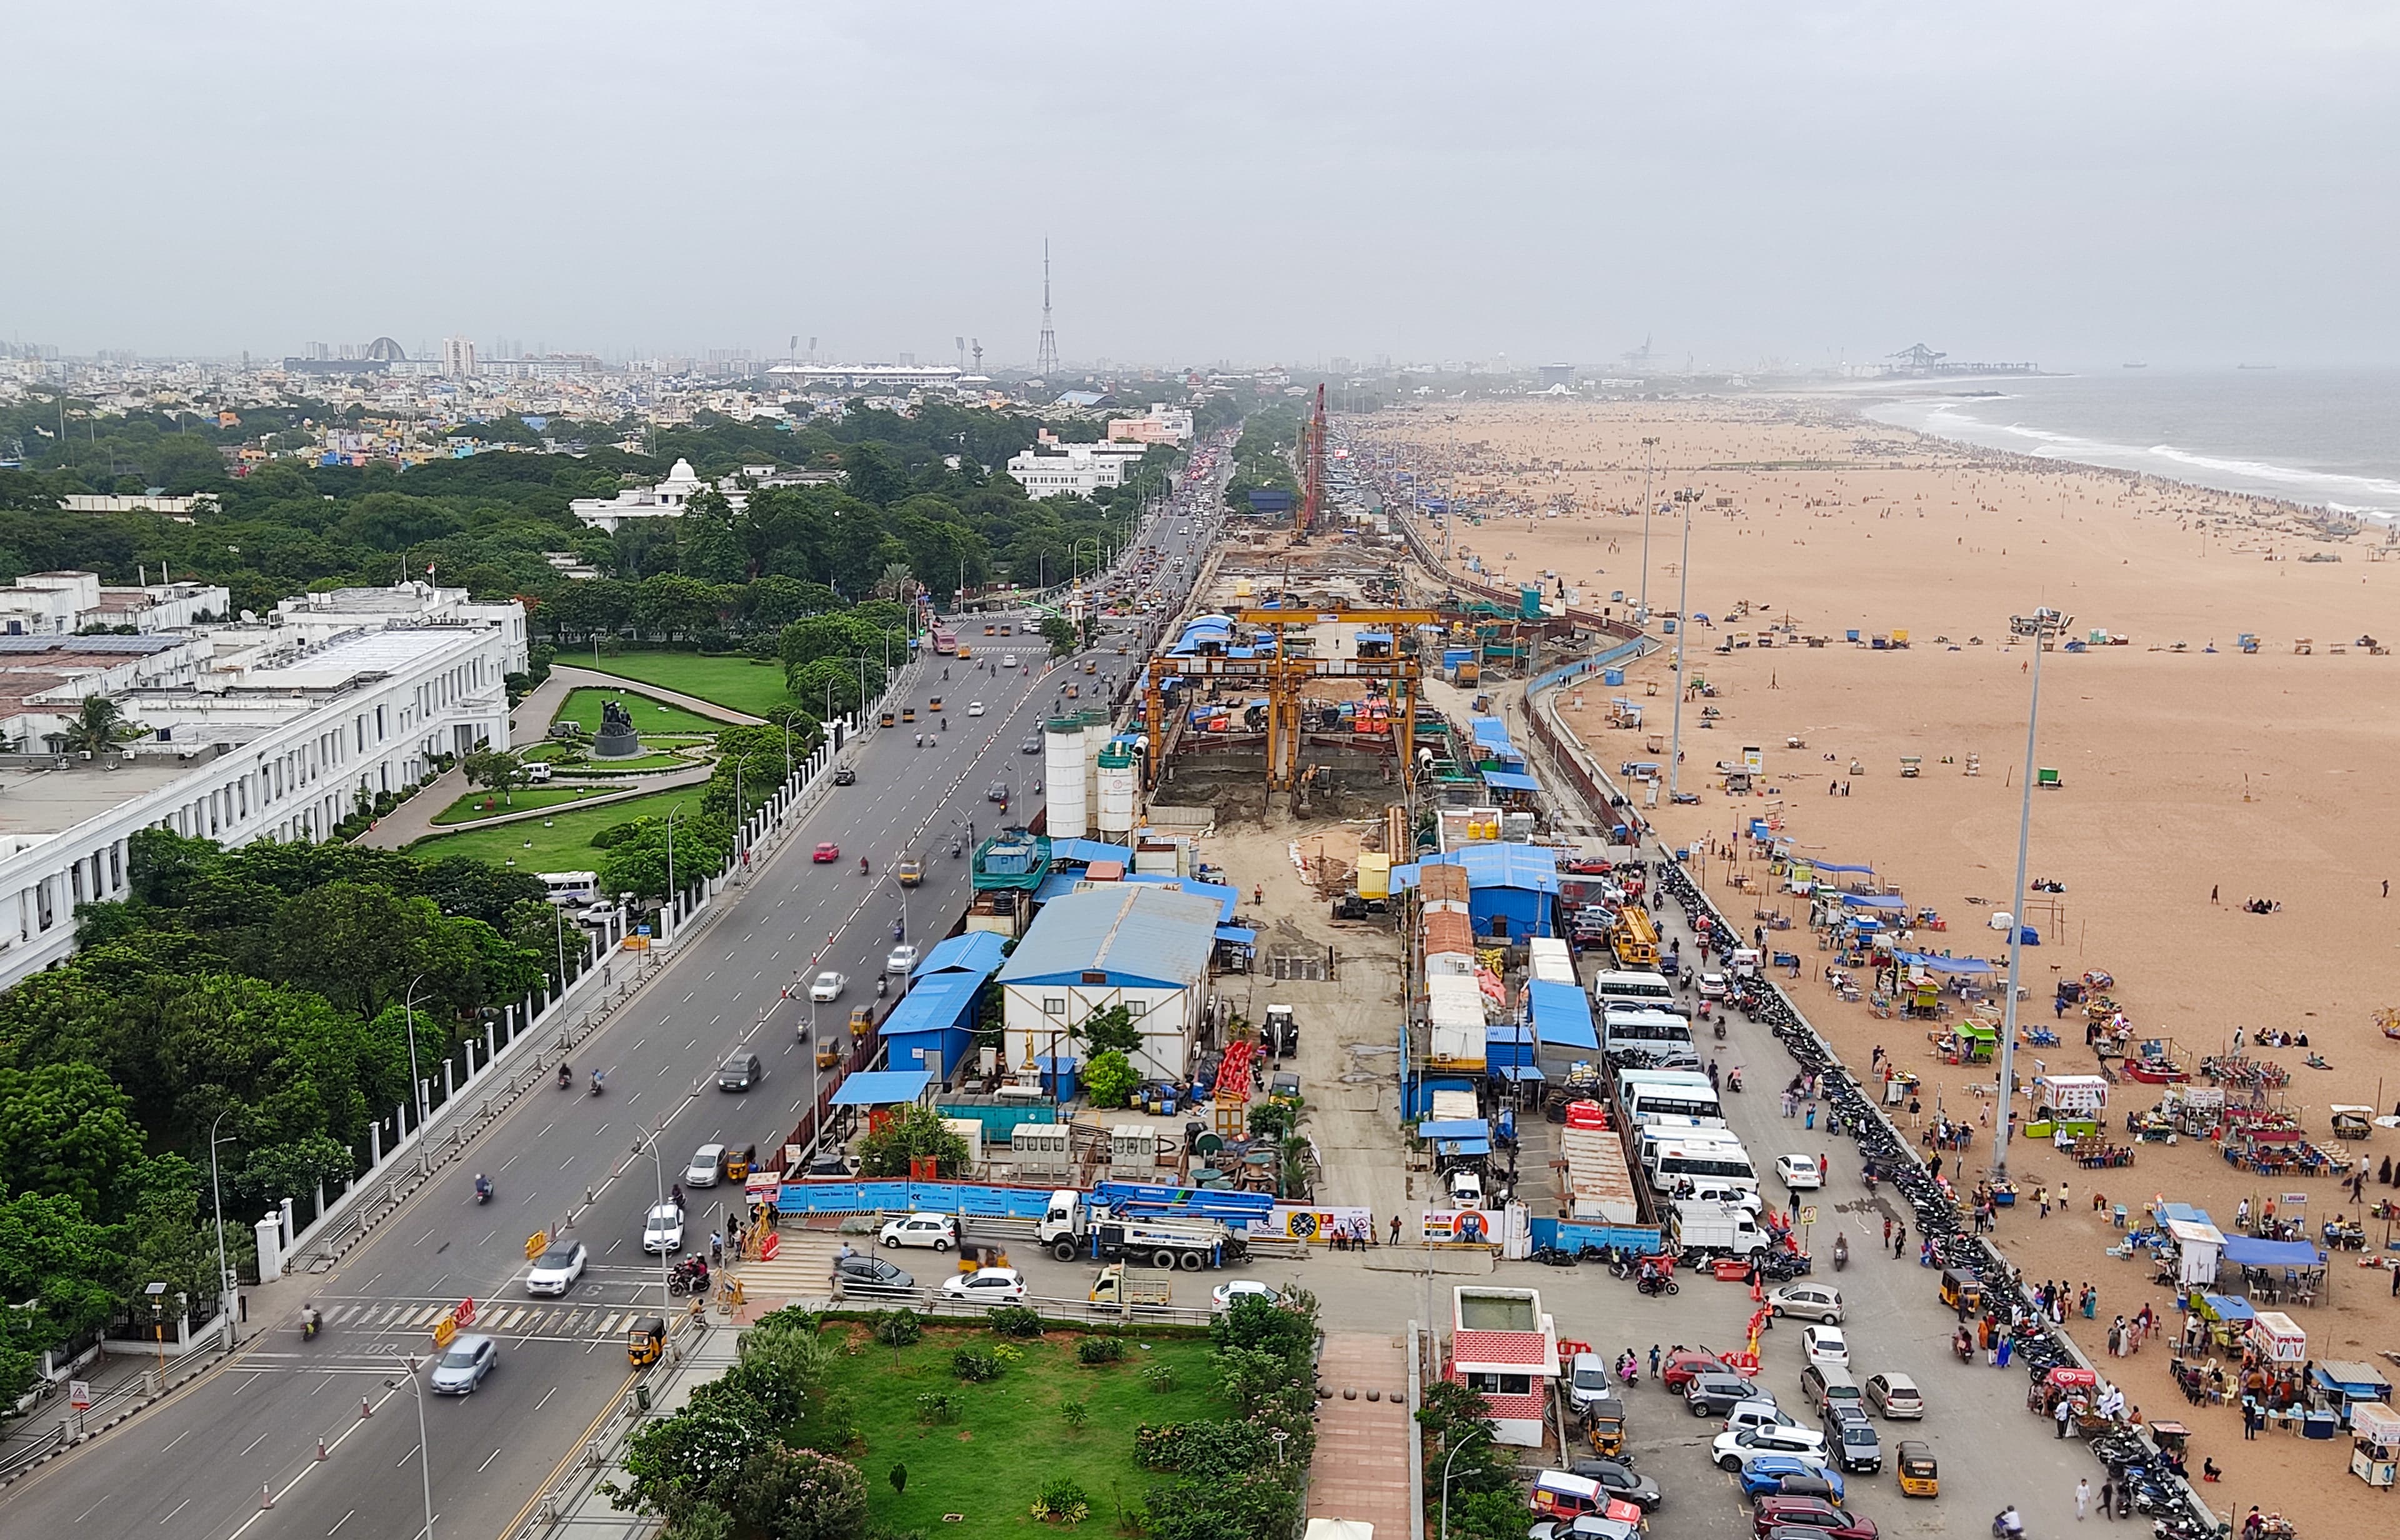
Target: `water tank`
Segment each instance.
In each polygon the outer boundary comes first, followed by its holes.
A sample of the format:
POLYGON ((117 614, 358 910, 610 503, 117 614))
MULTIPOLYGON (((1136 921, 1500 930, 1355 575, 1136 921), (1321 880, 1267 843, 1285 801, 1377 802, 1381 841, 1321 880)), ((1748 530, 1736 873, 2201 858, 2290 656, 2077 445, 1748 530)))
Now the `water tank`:
POLYGON ((1113 744, 1100 754, 1098 760, 1098 808, 1097 821, 1098 831, 1101 838, 1121 841, 1128 839, 1133 829, 1137 797, 1137 778, 1134 756, 1113 744))
POLYGON ((1087 832, 1086 778, 1083 745, 1085 728, 1079 718, 1061 717, 1045 722, 1043 738, 1044 766, 1043 777, 1047 810, 1047 831, 1053 839, 1083 838, 1087 832))

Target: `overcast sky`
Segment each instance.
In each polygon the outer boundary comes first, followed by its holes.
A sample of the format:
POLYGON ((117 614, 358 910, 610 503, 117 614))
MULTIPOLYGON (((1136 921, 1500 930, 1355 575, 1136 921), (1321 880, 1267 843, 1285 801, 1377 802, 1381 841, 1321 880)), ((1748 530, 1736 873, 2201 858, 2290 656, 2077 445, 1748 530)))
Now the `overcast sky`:
POLYGON ((0 334, 66 348, 274 355, 389 334, 412 349, 447 334, 610 353, 743 348, 777 357, 795 333, 835 359, 949 359, 955 334, 981 338, 989 368, 1030 364, 1038 336, 1042 239, 1053 242, 1057 338, 1070 362, 1509 360, 1601 365, 1650 336, 1660 359, 1736 367, 1875 357, 1921 339, 1961 359, 2400 362, 2400 7, 2281 3, 1443 5, 838 5, 418 0, 403 6, 83 0, 13 13, 0 117, 10 231, 0 244, 0 334))

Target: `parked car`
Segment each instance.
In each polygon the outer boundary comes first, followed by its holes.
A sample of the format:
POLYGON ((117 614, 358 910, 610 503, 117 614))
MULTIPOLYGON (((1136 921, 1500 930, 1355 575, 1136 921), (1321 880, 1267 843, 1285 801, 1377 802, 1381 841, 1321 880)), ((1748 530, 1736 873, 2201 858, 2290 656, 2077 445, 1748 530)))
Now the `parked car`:
POLYGON ((1609 1497, 1632 1503, 1646 1512, 1656 1512, 1663 1504, 1663 1493, 1656 1482, 1620 1461, 1602 1459, 1588 1459, 1575 1462, 1570 1466, 1571 1474, 1596 1481, 1609 1497))
POLYGON ((1789 1192, 1812 1191, 1821 1189, 1822 1176, 1817 1156, 1806 1154, 1784 1154, 1777 1157, 1775 1166, 1778 1176, 1789 1192))
POLYGON ((1722 1426, 1725 1431, 1740 1431, 1758 1426, 1799 1426, 1798 1420, 1781 1410, 1776 1399, 1770 1393, 1754 1389, 1751 1397, 1727 1408, 1722 1426))
POLYGON ((1015 1269, 984 1267, 973 1273, 953 1275, 942 1284, 939 1292, 944 1299, 988 1304, 1019 1303, 1027 1297, 1027 1285, 1015 1269))
POLYGON ((954 1217, 947 1214, 912 1213, 887 1221, 880 1232, 879 1240, 885 1247, 930 1247, 937 1252, 946 1252, 959 1244, 958 1223, 954 1217))
POLYGON ((1211 1292, 1212 1311, 1220 1315, 1229 1311, 1236 1301, 1246 1298, 1258 1298, 1272 1305, 1280 1304, 1282 1298, 1280 1292, 1268 1285, 1253 1279, 1235 1279, 1217 1286, 1211 1292))
POLYGON ((871 1296, 911 1290, 916 1287, 912 1275, 888 1261, 871 1255, 854 1255, 837 1259, 833 1270, 833 1278, 839 1291, 846 1295, 853 1294, 871 1296))
POLYGON ((1814 1530, 1832 1540, 1877 1540, 1878 1531, 1874 1521, 1819 1498, 1780 1496, 1760 1500, 1753 1516, 1754 1533, 1764 1536, 1776 1528, 1790 1527, 1814 1530))
POLYGON ((1862 1398, 1868 1408, 1889 1419, 1921 1419, 1925 1413, 1921 1394, 1910 1375, 1882 1371, 1869 1377, 1862 1388, 1862 1398))
POLYGON ((1773 1315, 1812 1319, 1831 1324, 1839 1324, 1845 1317, 1845 1303, 1839 1290, 1828 1284, 1802 1280, 1783 1285, 1766 1293, 1766 1302, 1773 1315))
POLYGON ((1721 1433, 1711 1444, 1711 1458, 1719 1467, 1729 1472, 1738 1471, 1745 1459, 1759 1453, 1783 1453, 1796 1455, 1821 1465, 1829 1462, 1822 1435, 1813 1429, 1793 1426, 1764 1426, 1721 1433))
POLYGON ((564 1248, 553 1247, 533 1261, 525 1280, 526 1293, 539 1296, 563 1296, 583 1274, 588 1264, 588 1249, 582 1243, 577 1242, 564 1248))
POLYGON ((1805 1360, 1809 1363, 1847 1367, 1849 1356, 1847 1341, 1840 1327, 1819 1323, 1802 1329, 1801 1341, 1805 1360))
POLYGON ((830 1002, 838 1000, 847 987, 846 975, 835 970, 824 970, 817 974, 811 987, 811 1000, 819 1002, 830 1002))
POLYGON ((1566 1387, 1570 1411, 1579 1412, 1585 1406, 1614 1394, 1614 1380, 1606 1362, 1598 1353, 1578 1351, 1570 1358, 1566 1387))
POLYGON ((440 1357, 435 1361, 430 1378, 430 1388, 436 1395, 470 1395, 497 1362, 498 1347, 494 1338, 471 1333, 454 1337, 440 1357))
POLYGON ((1706 1351, 1685 1349, 1668 1354, 1662 1366, 1661 1381, 1668 1389, 1681 1392, 1695 1374, 1704 1372, 1729 1373, 1732 1370, 1722 1360, 1706 1351))
POLYGON ((1824 1424, 1830 1449, 1842 1470, 1872 1474, 1880 1471, 1884 1456, 1878 1432, 1861 1406, 1837 1405, 1828 1411, 1824 1424))
POLYGON ((1787 1454, 1758 1454, 1742 1463, 1737 1476, 1744 1495, 1752 1501, 1774 1495, 1828 1495, 1836 1505, 1844 1500, 1844 1483, 1839 1473, 1812 1464, 1804 1458, 1787 1454), (1814 1482, 1825 1490, 1821 1492, 1807 1492, 1803 1484, 1814 1482))
POLYGON ((663 1254, 681 1251, 684 1247, 685 1219, 682 1206, 671 1201, 656 1204, 647 1212, 641 1247, 646 1253, 663 1254))
POLYGON ((1863 1406, 1861 1387, 1844 1365, 1812 1361, 1805 1362, 1800 1377, 1800 1389, 1806 1404, 1820 1415, 1832 1410, 1838 1404, 1863 1406))
POLYGON ((1684 1396, 1691 1413, 1696 1417, 1723 1416, 1760 1394, 1753 1382, 1734 1373, 1707 1372, 1695 1376, 1685 1383, 1684 1396))
POLYGON ((841 850, 836 841, 819 841, 814 848, 812 854, 812 862, 816 864, 825 864, 839 861, 841 850))

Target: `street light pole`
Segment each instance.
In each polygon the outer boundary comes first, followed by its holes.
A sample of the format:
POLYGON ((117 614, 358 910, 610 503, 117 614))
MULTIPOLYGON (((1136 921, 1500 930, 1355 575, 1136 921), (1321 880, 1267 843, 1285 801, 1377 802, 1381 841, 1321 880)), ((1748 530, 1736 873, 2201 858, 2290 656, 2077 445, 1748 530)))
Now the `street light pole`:
POLYGON ((226 1251, 223 1220, 217 1150, 221 1143, 234 1140, 219 1140, 216 1129, 232 1109, 228 1108, 220 1112, 211 1124, 210 1134, 212 1198, 219 1261, 219 1296, 220 1313, 225 1323, 226 1345, 229 1351, 236 1343, 234 1326, 235 1295, 226 1251))
POLYGON ((1652 511, 1652 465, 1653 452, 1659 440, 1655 436, 1644 436, 1641 442, 1645 451, 1645 471, 1643 507, 1643 568, 1640 588, 1640 602, 1645 623, 1648 612, 1647 598, 1647 579, 1650 569, 1649 541, 1652 511))
POLYGON ((1489 1425, 1480 1424, 1459 1438, 1444 1460, 1440 1499, 1439 1528, 1439 1540, 1447 1540, 1447 1501, 1451 1473, 1451 1465, 1456 1455, 1477 1436, 1489 1434, 1489 1425))
POLYGON ((672 806, 666 819, 667 832, 666 849, 667 880, 666 905, 661 913, 662 920, 661 941, 667 940, 665 933, 676 898, 676 892, 674 874, 674 856, 673 848, 675 825, 683 802, 679 801, 672 806))
POLYGON ((2024 925, 2022 906, 2026 890, 2031 797, 2036 771, 2036 742, 2043 642, 2049 634, 2052 618, 2037 609, 2025 752, 2024 768, 2014 896, 2010 902, 2010 941, 2006 1000, 1998 1070, 2000 1119, 1995 1131, 1992 1179, 1995 1183, 2006 1181, 2013 1097, 2013 1064, 2024 925))
POLYGON ((434 1540, 434 1516, 430 1494, 430 1452, 425 1420, 422 1386, 416 1376, 418 1360, 413 1354, 402 1359, 415 1399, 420 1436, 418 1448, 424 1508, 424 1540, 434 1540))
MULTIPOLYGON (((633 1147, 635 1155, 646 1152, 651 1154, 654 1165, 654 1190, 657 1194, 657 1205, 663 1206, 666 1202, 660 1142, 656 1136, 646 1138, 637 1138, 633 1147)), ((662 1315, 671 1314, 670 1271, 667 1251, 661 1250, 660 1257, 662 1315)), ((679 1220, 685 1217, 679 1212, 679 1220)))
POLYGON ((403 1004, 412 1075, 413 1101, 418 1117, 417 1127, 422 1128, 429 1114, 424 1082, 419 1074, 413 1018, 413 993, 425 974, 419 973, 410 983, 404 996, 403 1004))
POLYGON ((1686 488, 1673 494, 1674 500, 1683 507, 1684 523, 1680 567, 1675 661, 1676 693, 1672 710, 1672 738, 1670 743, 1670 801, 1671 806, 1679 791, 1681 755, 1680 741, 1680 723, 1685 690, 1685 661, 1691 624, 1688 605, 1689 548, 1692 510, 1701 495, 1697 490, 1686 488))

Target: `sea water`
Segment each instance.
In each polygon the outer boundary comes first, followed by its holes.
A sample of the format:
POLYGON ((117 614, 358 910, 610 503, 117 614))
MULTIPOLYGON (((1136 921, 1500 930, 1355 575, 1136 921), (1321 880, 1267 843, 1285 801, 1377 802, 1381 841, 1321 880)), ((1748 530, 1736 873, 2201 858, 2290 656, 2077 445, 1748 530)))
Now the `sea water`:
POLYGON ((2227 367, 2211 369, 2108 368, 2049 376, 1895 383, 1861 395, 1861 409, 1871 419, 1981 446, 2116 469, 2387 520, 2400 520, 2400 371, 2227 367))

